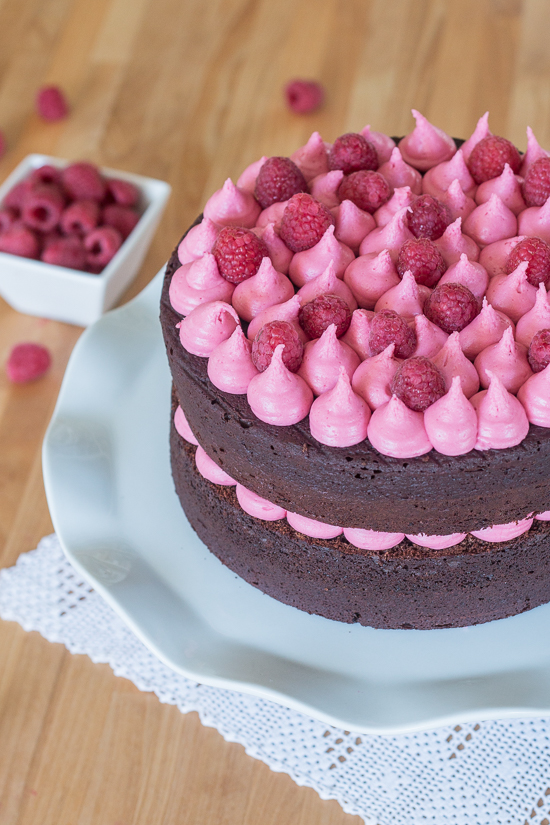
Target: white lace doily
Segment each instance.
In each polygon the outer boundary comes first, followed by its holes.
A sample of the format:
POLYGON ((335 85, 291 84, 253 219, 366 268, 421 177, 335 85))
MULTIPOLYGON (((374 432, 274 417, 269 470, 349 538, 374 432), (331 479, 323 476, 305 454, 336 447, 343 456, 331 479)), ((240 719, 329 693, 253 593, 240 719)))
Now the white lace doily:
POLYGON ((27 630, 38 630, 47 640, 63 643, 71 652, 87 654, 94 662, 109 663, 115 674, 133 681, 140 690, 154 692, 162 702, 177 705, 181 712, 197 711, 204 725, 215 727, 226 740, 242 744, 248 754, 266 763, 273 770, 288 773, 298 784, 314 788, 323 799, 336 799, 346 811, 377 825, 550 825, 550 720, 534 719, 464 724, 410 735, 370 736, 337 729, 262 699, 195 683, 170 670, 141 643, 96 592, 75 572, 65 557, 55 536, 48 536, 34 551, 21 555, 15 567, 0 572, 0 617, 20 623, 27 630))

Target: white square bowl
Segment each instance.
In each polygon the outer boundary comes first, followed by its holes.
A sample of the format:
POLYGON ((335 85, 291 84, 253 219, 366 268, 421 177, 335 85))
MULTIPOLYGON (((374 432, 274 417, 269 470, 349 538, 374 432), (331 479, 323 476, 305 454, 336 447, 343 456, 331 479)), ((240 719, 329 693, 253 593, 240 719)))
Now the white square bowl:
MULTIPOLYGON (((142 213, 139 222, 101 274, 95 275, 6 253, 0 251, 0 294, 12 307, 20 312, 83 326, 93 323, 106 311, 111 308, 136 275, 148 249, 171 191, 170 185, 163 181, 108 168, 100 168, 101 173, 107 178, 116 178, 132 182, 139 190, 142 213)), ((69 161, 40 154, 30 154, 22 160, 0 187, 0 204, 12 187, 27 177, 31 171, 47 164, 60 168, 69 165, 69 161)))

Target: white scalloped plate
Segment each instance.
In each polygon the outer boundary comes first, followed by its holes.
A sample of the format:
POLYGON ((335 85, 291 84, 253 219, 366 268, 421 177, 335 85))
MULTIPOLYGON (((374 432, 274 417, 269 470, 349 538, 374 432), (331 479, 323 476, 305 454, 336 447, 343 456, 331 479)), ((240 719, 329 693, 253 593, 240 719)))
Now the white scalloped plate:
POLYGON ((104 316, 82 335, 70 360, 53 418, 45 437, 43 455, 45 486, 54 525, 68 558, 155 653, 172 668, 197 681, 262 696, 339 727, 359 732, 396 733, 470 720, 550 714, 550 604, 516 617, 467 628, 424 631, 378 630, 330 621, 283 605, 244 582, 210 554, 189 525, 181 509, 171 480, 168 440, 171 383, 158 319, 162 272, 134 301, 104 316))

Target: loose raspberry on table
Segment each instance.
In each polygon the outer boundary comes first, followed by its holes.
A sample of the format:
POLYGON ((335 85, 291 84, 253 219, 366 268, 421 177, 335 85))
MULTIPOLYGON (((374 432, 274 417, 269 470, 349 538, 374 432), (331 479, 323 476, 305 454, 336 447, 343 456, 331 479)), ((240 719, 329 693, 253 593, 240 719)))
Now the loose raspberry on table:
POLYGON ((537 206, 542 206, 546 201, 550 195, 550 158, 543 157, 535 161, 528 169, 525 178, 522 188, 524 199, 528 207, 537 206))
POLYGON ((441 237, 452 221, 451 214, 447 206, 431 195, 426 194, 417 198, 410 208, 407 218, 407 222, 411 231, 416 238, 425 238, 434 241, 441 237))
POLYGON ((11 351, 6 364, 6 372, 9 380, 15 383, 26 383, 39 378, 46 374, 51 364, 51 357, 49 352, 45 347, 38 344, 29 342, 16 345, 11 351))
POLYGON ((225 226, 220 232, 213 247, 212 252, 215 258, 221 275, 231 283, 237 284, 255 275, 264 257, 268 257, 268 251, 264 242, 248 229, 237 227, 225 226))
POLYGON ((422 412, 445 394, 445 380, 439 369, 428 359, 420 356, 407 359, 398 369, 391 383, 390 389, 392 394, 397 396, 407 407, 414 411, 422 412))
POLYGON ((262 165, 256 180, 254 196, 264 210, 274 202, 282 202, 287 200, 297 193, 307 192, 307 183, 301 171, 289 157, 269 157, 262 165))
POLYGON ((38 238, 32 230, 20 223, 17 223, 8 228, 7 230, 0 234, 0 252, 5 252, 11 254, 34 259, 38 257, 40 249, 40 244, 38 238))
POLYGON ((330 324, 335 324, 337 337, 343 336, 351 324, 351 311, 347 303, 341 298, 335 295, 325 294, 315 298, 301 307, 298 317, 299 324, 309 337, 313 339, 320 338, 330 324))
POLYGON ((369 170, 361 170, 347 175, 340 184, 338 192, 339 201, 350 200, 359 208, 372 214, 388 200, 391 194, 390 188, 384 177, 377 172, 369 170))
POLYGON ((369 333, 369 348, 372 355, 377 355, 391 344, 395 344, 394 356, 398 358, 410 358, 417 345, 417 337, 414 329, 408 326, 405 320, 393 310, 386 309, 378 312, 373 317, 369 333))
POLYGON ((412 273, 417 283, 430 287, 435 286, 447 269, 447 265, 441 253, 431 240, 427 238, 420 238, 406 241, 400 250, 396 265, 398 273, 402 278, 407 270, 412 273))
POLYGON ((346 133, 336 139, 329 152, 328 161, 330 170, 342 170, 346 175, 360 170, 377 170, 380 165, 375 147, 360 134, 356 133, 346 133))
POLYGON ((122 236, 114 227, 104 226, 93 230, 84 237, 84 246, 87 253, 86 262, 91 268, 104 267, 112 259, 122 244, 122 236))
POLYGON ((140 220, 140 215, 134 209, 116 204, 110 204, 103 209, 101 220, 103 224, 116 228, 121 234, 124 240, 126 239, 140 220))
POLYGON ((328 208, 310 195, 305 193, 300 193, 291 197, 284 211, 278 230, 279 236, 292 252, 298 252, 306 250, 316 245, 322 238, 329 226, 334 225, 334 217, 328 208))
POLYGON ((60 225, 63 232, 68 235, 84 235, 91 231, 98 225, 100 216, 100 208, 98 202, 91 200, 82 200, 71 203, 63 212, 60 219, 60 225))
POLYGON ((44 120, 51 121, 56 121, 65 118, 70 110, 63 92, 58 86, 45 86, 38 91, 35 102, 37 112, 44 120))
POLYGON ((321 84, 315 81, 296 79, 287 84, 284 91, 287 104, 292 111, 299 114, 304 114, 312 112, 318 109, 323 104, 325 95, 324 89, 321 84))
POLYGON ((489 135, 475 145, 470 155, 468 162, 469 171, 477 184, 500 176, 504 170, 505 164, 508 163, 514 173, 518 174, 521 166, 521 157, 519 152, 509 140, 499 136, 489 135))
POLYGON ((535 334, 528 349, 528 361, 534 373, 542 371, 550 362, 550 329, 542 329, 535 334))
POLYGON ((53 237, 45 243, 44 248, 40 257, 43 262, 54 265, 79 270, 85 269, 87 258, 87 253, 83 243, 82 239, 74 235, 66 238, 61 237, 57 238, 53 237))
POLYGON ((62 193, 58 186, 45 184, 33 188, 27 195, 22 206, 22 220, 31 229, 46 233, 54 229, 60 219, 65 203, 62 193))
POLYGON ((128 181, 113 178, 107 180, 107 193, 113 200, 117 204, 127 207, 134 207, 138 202, 140 193, 137 187, 132 183, 128 181))
POLYGON ((528 265, 526 274, 528 282, 536 287, 542 282, 547 286, 550 281, 550 246, 544 241, 537 237, 529 237, 519 242, 514 248, 508 257, 505 264, 504 270, 506 274, 510 274, 523 262, 527 261, 528 265))
POLYGON ((426 300, 424 307, 424 315, 433 323, 449 334, 455 331, 461 331, 476 317, 480 310, 479 304, 471 291, 464 285, 457 283, 446 283, 436 287, 433 292, 426 300))
POLYGON ((91 199, 100 202, 104 199, 106 192, 106 183, 95 165, 85 162, 79 162, 67 166, 62 172, 62 180, 64 188, 71 199, 76 200, 82 200, 91 199))
POLYGON ((282 358, 284 364, 289 371, 296 372, 300 367, 303 356, 303 345, 295 328, 289 322, 276 320, 267 323, 259 330, 253 342, 251 354, 252 360, 256 368, 261 372, 265 371, 270 364, 276 347, 284 343, 282 358))

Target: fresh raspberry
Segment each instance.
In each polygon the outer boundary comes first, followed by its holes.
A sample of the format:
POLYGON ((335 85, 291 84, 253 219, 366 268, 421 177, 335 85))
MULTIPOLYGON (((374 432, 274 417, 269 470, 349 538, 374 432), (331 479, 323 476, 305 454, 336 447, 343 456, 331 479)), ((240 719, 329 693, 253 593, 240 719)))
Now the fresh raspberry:
POLYGON ((293 252, 300 252, 311 248, 319 242, 329 227, 334 224, 334 217, 328 208, 310 195, 305 193, 299 193, 292 197, 287 204, 278 228, 279 235, 289 249, 293 252))
POLYGON ((76 200, 84 200, 91 199, 100 202, 104 199, 106 191, 106 184, 97 167, 91 163, 83 162, 79 162, 67 166, 62 172, 62 181, 64 187, 71 199, 76 200))
POLYGON ((52 184, 57 186, 61 186, 61 170, 51 165, 44 165, 33 170, 29 176, 28 181, 30 188, 33 188, 38 185, 48 184, 52 184))
POLYGON ((108 226, 104 226, 95 229, 85 236, 84 241, 84 246, 87 252, 87 264, 93 267, 104 267, 114 256, 122 244, 122 238, 119 232, 115 228, 108 226))
POLYGON ((433 292, 426 300, 424 307, 424 315, 433 323, 449 334, 455 331, 462 331, 479 313, 479 305, 475 297, 467 287, 458 283, 445 283, 436 287, 433 292))
POLYGON ((345 177, 339 186, 338 195, 340 201, 350 200, 359 208, 372 214, 388 200, 391 193, 389 185, 383 177, 377 172, 369 170, 360 170, 345 177))
POLYGON ((506 139, 498 136, 489 135, 474 146, 468 161, 468 167, 471 174, 477 184, 500 176, 504 170, 505 164, 508 163, 514 173, 519 173, 521 162, 520 153, 512 143, 506 139))
POLYGON ((329 152, 328 161, 330 170, 342 170, 346 175, 363 169, 376 171, 380 165, 375 147, 360 134, 356 133, 346 133, 336 139, 329 152))
POLYGON ((528 207, 535 206, 540 206, 544 204, 550 195, 550 158, 544 157, 535 161, 528 169, 525 178, 522 189, 524 199, 528 207))
POLYGON ((0 209, 0 233, 4 232, 8 229, 13 226, 17 219, 18 215, 17 211, 12 208, 8 207, 6 208, 0 209))
POLYGON ((37 258, 40 250, 40 244, 36 235, 32 230, 20 223, 16 223, 9 228, 4 232, 0 234, 0 252, 5 252, 11 254, 29 258, 37 258))
POLYGON ((286 157, 270 157, 262 164, 256 180, 254 195, 263 209, 276 202, 282 202, 287 200, 297 193, 307 192, 307 183, 301 171, 293 161, 286 157))
POLYGON ((51 359, 49 351, 43 346, 35 343, 22 343, 15 346, 11 351, 6 364, 6 372, 9 380, 15 383, 25 383, 39 378, 46 374, 51 364, 51 359))
POLYGON ((268 257, 268 251, 265 243, 251 231, 245 228, 226 226, 220 232, 213 247, 212 252, 216 260, 221 275, 231 283, 237 284, 255 275, 264 257, 268 257))
POLYGON ((4 155, 7 149, 7 142, 3 132, 0 131, 0 158, 4 155))
POLYGON ((504 269, 505 273, 509 274, 515 270, 522 262, 528 261, 527 274, 527 279, 533 286, 538 287, 539 283, 543 282, 548 285, 550 278, 550 246, 540 238, 536 237, 529 237, 518 243, 507 258, 504 269))
POLYGON ((63 92, 58 86, 47 86, 41 88, 37 94, 35 103, 37 112, 44 120, 51 121, 56 121, 65 118, 70 110, 63 92))
POLYGON ((318 82, 305 80, 296 79, 287 84, 284 91, 286 100, 289 107, 293 112, 300 114, 310 113, 318 109, 323 104, 325 95, 323 87, 318 82))
POLYGON ((447 206, 431 195, 426 194, 417 198, 410 208, 407 218, 407 222, 411 231, 416 238, 426 238, 433 241, 441 237, 452 220, 451 214, 447 206))
POLYGON ((335 324, 337 337, 344 335, 350 326, 351 320, 351 311, 347 303, 341 298, 335 295, 323 294, 315 298, 301 307, 298 317, 299 324, 309 337, 313 339, 320 338, 329 325, 335 324))
POLYGON ((90 232, 98 225, 100 216, 100 208, 97 201, 89 200, 82 200, 71 203, 63 212, 60 219, 60 225, 63 232, 68 235, 84 235, 90 232))
POLYGON ((3 206, 15 209, 20 214, 24 201, 28 194, 31 188, 29 179, 26 179, 16 184, 6 195, 3 202, 3 206))
POLYGON ((83 242, 79 237, 72 235, 71 237, 63 238, 57 238, 53 237, 45 243, 41 256, 41 260, 46 263, 78 270, 86 269, 87 255, 83 242))
POLYGON ((60 219, 65 203, 63 195, 59 187, 44 184, 36 187, 28 193, 23 203, 22 212, 22 220, 29 228, 46 233, 54 229, 60 219))
POLYGON ((132 208, 120 205, 116 204, 110 204, 103 209, 102 216, 102 223, 115 228, 119 231, 125 240, 136 226, 140 219, 140 215, 132 208))
POLYGON ((303 345, 297 332, 291 324, 285 321, 276 320, 267 323, 259 330, 253 342, 251 354, 252 360, 257 369, 261 372, 265 371, 271 362, 273 353, 278 345, 284 344, 282 359, 287 369, 292 372, 296 372, 301 365, 303 354, 303 345))
POLYGON ((107 196, 112 198, 115 203, 127 207, 133 207, 138 203, 140 195, 139 189, 132 183, 128 181, 117 179, 107 179, 107 196))
POLYGON ((414 329, 410 328, 402 317, 392 310, 386 309, 375 314, 372 320, 369 335, 369 348, 372 356, 378 354, 391 344, 395 344, 394 356, 398 358, 410 358, 417 345, 417 337, 414 329))
POLYGON ((441 253, 431 240, 423 238, 406 241, 400 251, 396 265, 398 273, 402 279, 406 271, 411 271, 417 283, 430 287, 435 286, 446 270, 447 265, 441 253))
POLYGON ((542 329, 535 334, 528 349, 528 361, 534 373, 542 371, 550 362, 550 329, 542 329))
POLYGON ((391 393, 397 396, 410 410, 422 412, 445 394, 445 380, 439 369, 426 357, 419 356, 407 359, 398 369, 391 383, 390 388, 391 393))

